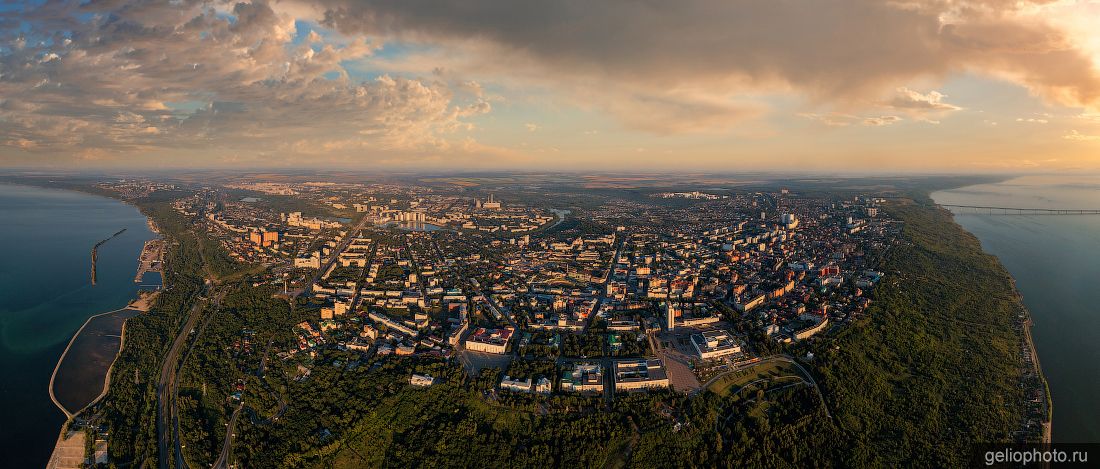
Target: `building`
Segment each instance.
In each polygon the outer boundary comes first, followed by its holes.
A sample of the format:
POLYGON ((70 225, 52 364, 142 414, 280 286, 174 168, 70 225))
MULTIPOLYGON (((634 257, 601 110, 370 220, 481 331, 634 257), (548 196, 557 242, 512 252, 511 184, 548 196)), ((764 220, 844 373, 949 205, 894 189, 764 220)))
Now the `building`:
POLYGON ((321 259, 320 252, 314 252, 308 255, 294 258, 294 266, 297 268, 307 268, 320 269, 321 263, 321 259))
POLYGON ((416 337, 419 333, 414 329, 393 319, 379 313, 371 312, 367 314, 370 319, 384 325, 391 330, 396 331, 411 337, 416 337))
POLYGON ((799 221, 795 215, 791 214, 783 214, 781 218, 781 224, 787 229, 793 229, 798 227, 799 221))
POLYGON ((680 312, 678 307, 674 306, 672 302, 666 303, 666 330, 670 332, 674 330, 675 326, 675 316, 680 312))
POLYGON ((741 352, 741 346, 729 332, 722 330, 712 330, 692 335, 691 340, 693 346, 701 359, 715 359, 737 354, 741 352))
POLYGON ((505 375, 500 384, 500 389, 506 389, 511 391, 528 393, 532 392, 533 384, 532 379, 528 378, 525 380, 521 380, 511 379, 509 376, 505 375))
POLYGON ((667 388, 669 384, 667 372, 660 359, 634 359, 615 362, 615 391, 627 391, 660 388, 667 388))
POLYGON ((427 387, 433 385, 435 381, 435 379, 429 375, 412 374, 410 378, 410 384, 414 386, 423 387, 427 387))
POLYGON ((720 319, 706 303, 674 302, 668 302, 666 305, 666 327, 670 331, 677 327, 699 327, 718 322, 720 319))
POLYGON ((360 334, 361 337, 365 337, 374 340, 378 339, 378 330, 369 324, 365 324, 362 328, 362 332, 360 334))
POLYGON ((809 321, 811 325, 798 330, 793 333, 793 337, 797 340, 802 340, 811 337, 824 329, 829 323, 829 316, 825 307, 820 310, 807 312, 801 315, 800 320, 809 321))
POLYGON ((560 389, 564 392, 599 393, 604 392, 604 375, 602 367, 598 363, 580 362, 574 362, 564 366, 560 383, 560 389))
POLYGON ((249 241, 258 246, 269 247, 279 242, 279 232, 264 230, 262 231, 253 231, 249 232, 249 241))
POLYGON ((478 328, 466 339, 465 346, 468 350, 480 352, 502 354, 506 353, 508 343, 513 332, 513 328, 499 329, 492 329, 478 328))
POLYGON ((321 316, 321 319, 332 319, 336 316, 343 316, 349 311, 350 305, 350 299, 348 302, 336 301, 330 306, 322 307, 320 312, 321 316))
POLYGON ((452 326, 448 334, 447 341, 452 347, 456 347, 461 340, 462 336, 466 331, 468 327, 468 322, 462 317, 459 322, 452 326))
POLYGON ((395 221, 402 222, 411 222, 422 223, 427 221, 427 213, 420 211, 399 211, 394 216, 395 221))
POLYGON ((500 202, 495 200, 493 194, 490 194, 487 200, 483 203, 481 203, 481 208, 489 210, 499 210, 502 206, 500 202))
POLYGON ((552 382, 548 378, 544 377, 539 377, 534 386, 534 392, 542 394, 550 394, 552 391, 552 382))
POLYGON ((756 296, 743 296, 734 301, 734 305, 735 309, 741 312, 747 312, 763 304, 766 300, 767 296, 763 294, 756 294, 756 296))

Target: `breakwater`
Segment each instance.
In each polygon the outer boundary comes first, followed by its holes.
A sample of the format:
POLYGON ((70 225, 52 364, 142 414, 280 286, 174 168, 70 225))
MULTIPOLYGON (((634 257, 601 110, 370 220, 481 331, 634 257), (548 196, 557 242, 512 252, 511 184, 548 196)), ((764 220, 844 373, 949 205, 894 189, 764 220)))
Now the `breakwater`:
POLYGON ((97 268, 96 270, 98 255, 98 248, 102 245, 125 232, 127 228, 123 228, 115 233, 110 237, 101 240, 94 245, 91 251, 91 284, 95 286, 97 278, 97 268))

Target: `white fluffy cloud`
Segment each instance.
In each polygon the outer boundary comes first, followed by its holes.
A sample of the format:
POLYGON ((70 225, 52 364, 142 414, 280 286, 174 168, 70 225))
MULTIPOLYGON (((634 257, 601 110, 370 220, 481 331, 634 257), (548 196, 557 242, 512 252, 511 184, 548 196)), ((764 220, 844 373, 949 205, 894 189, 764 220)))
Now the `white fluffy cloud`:
POLYGON ((299 42, 294 17, 278 13, 264 2, 230 4, 215 2, 144 3, 122 2, 50 3, 19 13, 19 19, 30 25, 30 33, 8 28, 0 29, 0 41, 15 45, 0 48, 0 138, 5 145, 31 151, 54 152, 93 148, 117 152, 139 152, 162 148, 201 148, 267 150, 286 149, 289 142, 309 142, 321 149, 335 140, 362 150, 431 154, 467 137, 456 135, 471 127, 466 119, 491 111, 488 101, 435 77, 413 78, 384 75, 363 82, 350 78, 343 63, 369 58, 380 46, 362 36, 327 42, 312 30, 299 42))

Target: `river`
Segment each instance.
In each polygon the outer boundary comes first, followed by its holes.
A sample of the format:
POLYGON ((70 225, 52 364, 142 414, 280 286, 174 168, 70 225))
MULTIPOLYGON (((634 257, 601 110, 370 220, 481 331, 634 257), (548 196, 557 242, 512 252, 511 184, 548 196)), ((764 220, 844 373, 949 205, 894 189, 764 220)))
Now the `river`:
MULTIPOLYGON (((958 224, 979 238, 985 251, 996 256, 1013 276, 1033 319, 1033 336, 1043 371, 1050 386, 1053 402, 1053 442, 1100 442, 1100 407, 1096 400, 1100 392, 1100 305, 1100 215, 1002 215, 979 213, 972 209, 953 209, 958 224)), ((941 204, 1042 208, 1100 209, 1100 176, 1025 176, 998 183, 970 186, 931 194, 934 200, 941 204)))
POLYGON ((154 235, 147 227, 145 217, 134 207, 109 198, 75 192, 0 183, 0 345, 0 447, 3 453, 1 467, 40 467, 45 466, 65 416, 50 400, 48 390, 50 375, 68 341, 89 316, 123 307, 136 296, 138 285, 133 281, 141 248, 154 235), (105 243, 98 250, 97 285, 90 283, 90 250, 95 243, 124 228, 125 232, 105 243))

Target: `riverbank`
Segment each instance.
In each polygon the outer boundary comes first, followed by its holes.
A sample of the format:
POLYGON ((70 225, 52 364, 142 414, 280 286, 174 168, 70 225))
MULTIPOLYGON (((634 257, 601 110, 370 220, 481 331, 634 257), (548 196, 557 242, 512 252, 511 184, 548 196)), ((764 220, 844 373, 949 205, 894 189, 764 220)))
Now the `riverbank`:
MULTIPOLYGON (((992 258, 996 264, 996 268, 1004 272, 1007 277, 1012 296, 1019 310, 1017 317, 1017 326, 1021 333, 1020 353, 1024 360, 1024 365, 1021 378, 1021 388, 1031 391, 1031 395, 1025 398, 1023 429, 1020 432, 1025 435, 1035 428, 1039 429, 1038 443, 1050 443, 1052 439, 1053 403, 1048 384, 1042 369, 1040 360, 1032 334, 1033 323, 1030 311, 1023 302, 1023 296, 1017 287, 1016 281, 1004 266, 996 255, 985 250, 979 239, 978 244, 984 254, 992 258)), ((978 241, 976 234, 968 231, 956 221, 954 212, 938 203, 928 193, 927 198, 940 211, 950 215, 952 224, 978 241)), ((1025 438, 1028 442, 1033 438, 1025 438)))
MULTIPOLYGON (((1049 403, 1050 441, 1057 443, 1087 443, 1100 441, 1100 407, 1095 406, 1095 396, 1100 393, 1100 382, 1090 378, 1100 373, 1100 347, 1095 339, 1100 333, 1096 305, 1100 303, 1100 289, 1095 288, 1093 279, 1100 277, 1100 250, 1095 249, 1100 239, 1100 215, 1043 215, 991 213, 955 208, 954 220, 978 238, 984 251, 996 256, 1011 274, 1029 312, 1029 357, 1037 357, 1049 403)), ((945 205, 992 205, 1050 210, 1073 209, 1096 209, 1100 200, 1100 177, 1089 175, 1036 175, 939 191, 932 194, 936 202, 945 205)))
MULTIPOLYGON (((73 427, 80 415, 86 410, 101 401, 109 392, 112 372, 125 343, 126 325, 129 319, 147 311, 160 292, 138 292, 138 297, 123 308, 89 317, 73 336, 55 366, 49 382, 49 394, 51 401, 67 416, 47 465, 48 469, 58 468, 81 467, 85 461, 86 432, 81 426, 73 427)), ((106 462, 106 441, 96 439, 93 459, 97 462, 106 462)))
POLYGON ((1020 386, 1025 374, 1026 335, 1022 328, 1027 318, 1008 271, 993 257, 983 251, 980 243, 923 193, 916 191, 884 202, 879 209, 884 217, 902 223, 900 239, 884 251, 880 270, 886 275, 871 293, 871 303, 863 318, 838 331, 832 341, 822 341, 813 348, 818 382, 838 425, 836 438, 844 449, 843 465, 855 467, 913 465, 921 467, 966 467, 974 444, 984 442, 1042 441, 1044 428, 1027 426, 1028 393, 1020 386))

